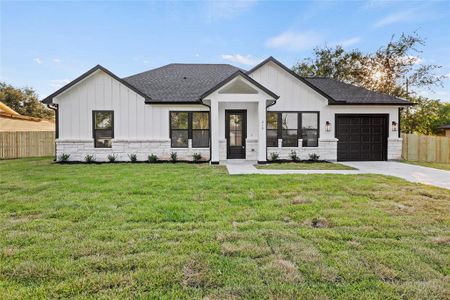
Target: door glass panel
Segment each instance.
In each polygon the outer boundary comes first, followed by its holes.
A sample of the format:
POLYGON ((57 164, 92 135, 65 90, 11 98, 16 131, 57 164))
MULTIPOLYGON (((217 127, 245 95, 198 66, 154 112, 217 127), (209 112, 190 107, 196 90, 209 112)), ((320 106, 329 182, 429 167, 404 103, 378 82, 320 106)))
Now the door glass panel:
POLYGON ((229 123, 230 131, 229 135, 230 140, 229 145, 232 146, 241 146, 243 145, 242 132, 243 128, 242 126, 242 122, 243 118, 241 114, 230 114, 229 117, 230 118, 229 123))
POLYGON ((240 130, 242 127, 242 120, 241 115, 233 114, 231 114, 230 117, 230 130, 240 130))

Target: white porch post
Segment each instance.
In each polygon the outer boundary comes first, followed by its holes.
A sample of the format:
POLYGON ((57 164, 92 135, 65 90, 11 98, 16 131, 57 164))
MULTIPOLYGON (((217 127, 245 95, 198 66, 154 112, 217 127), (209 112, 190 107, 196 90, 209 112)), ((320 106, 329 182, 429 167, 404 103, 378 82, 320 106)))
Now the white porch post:
POLYGON ((258 157, 258 162, 262 162, 262 163, 266 162, 267 158, 266 151, 266 101, 261 99, 258 103, 258 157))
POLYGON ((212 99, 211 104, 211 163, 218 163, 220 158, 219 157, 219 102, 217 101, 213 101, 212 99))

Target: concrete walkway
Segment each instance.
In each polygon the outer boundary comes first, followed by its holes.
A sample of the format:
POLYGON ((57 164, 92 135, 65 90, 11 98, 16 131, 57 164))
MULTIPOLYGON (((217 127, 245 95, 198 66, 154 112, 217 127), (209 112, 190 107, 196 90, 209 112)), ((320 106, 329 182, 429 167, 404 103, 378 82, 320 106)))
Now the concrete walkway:
POLYGON ((404 163, 391 161, 386 161, 382 162, 339 162, 345 165, 356 168, 365 173, 370 173, 394 176, 399 177, 408 181, 426 184, 444 188, 450 189, 450 171, 442 170, 404 163))
POLYGON ((356 170, 285 170, 259 169, 255 168, 256 162, 251 162, 243 160, 234 161, 229 161, 223 162, 226 166, 230 175, 257 174, 277 175, 288 174, 372 174, 378 174, 399 177, 408 181, 426 184, 444 188, 450 189, 450 172, 442 170, 403 163, 391 161, 385 162, 341 162, 339 163, 358 169, 356 170))

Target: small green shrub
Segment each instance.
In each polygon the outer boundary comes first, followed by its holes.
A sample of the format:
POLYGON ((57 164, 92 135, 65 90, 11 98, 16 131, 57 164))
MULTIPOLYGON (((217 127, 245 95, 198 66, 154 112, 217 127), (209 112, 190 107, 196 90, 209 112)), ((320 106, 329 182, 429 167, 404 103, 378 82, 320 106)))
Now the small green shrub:
POLYGON ((314 153, 310 154, 309 155, 309 160, 312 161, 318 161, 320 157, 320 156, 314 153))
POLYGON ((176 152, 172 152, 170 155, 170 158, 171 162, 175 163, 176 161, 177 163, 178 157, 176 152))
POLYGON ((117 157, 117 154, 109 154, 107 157, 107 158, 110 163, 114 163, 117 159, 118 155, 117 157))
POLYGON ((58 158, 58 162, 62 163, 66 163, 69 159, 70 158, 70 154, 62 153, 58 158))
POLYGON ((94 163, 96 160, 95 156, 90 154, 89 154, 85 156, 84 159, 86 163, 94 163))
POLYGON ((202 155, 199 153, 195 153, 191 156, 193 156, 193 160, 194 162, 198 162, 202 159, 202 155))
POLYGON ((150 163, 155 163, 159 160, 158 159, 157 155, 153 154, 149 154, 151 155, 148 155, 147 161, 150 163))
POLYGON ((299 159, 298 155, 297 155, 296 151, 292 150, 291 149, 290 156, 289 154, 291 160, 294 161, 298 161, 299 159))
POLYGON ((273 161, 277 161, 279 158, 279 153, 275 152, 271 152, 273 153, 270 153, 270 160, 273 161))
POLYGON ((128 155, 130 160, 132 163, 136 163, 137 161, 137 155, 135 154, 130 154, 128 155))

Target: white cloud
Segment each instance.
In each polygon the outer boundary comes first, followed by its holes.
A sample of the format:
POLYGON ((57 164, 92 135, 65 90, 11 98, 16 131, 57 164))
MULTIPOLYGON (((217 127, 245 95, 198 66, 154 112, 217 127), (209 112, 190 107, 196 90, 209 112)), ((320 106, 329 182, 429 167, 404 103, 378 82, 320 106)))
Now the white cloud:
POLYGON ((343 40, 342 40, 336 43, 337 45, 341 45, 343 47, 348 47, 356 44, 360 42, 361 40, 361 38, 359 37, 354 37, 350 38, 347 39, 343 40))
POLYGON ((200 54, 195 54, 195 57, 200 57, 200 54))
POLYGON ((250 55, 246 55, 246 56, 238 54, 223 54, 225 55, 221 55, 222 59, 223 59, 230 62, 237 63, 250 66, 255 65, 261 61, 262 60, 254 58, 250 55))
POLYGON ((61 63, 61 60, 58 58, 53 58, 52 61, 57 64, 61 63))
POLYGON ((283 48, 287 50, 293 51, 304 50, 310 49, 318 45, 321 41, 321 36, 313 31, 297 32, 287 31, 267 40, 266 45, 271 48, 283 48))
POLYGON ((44 62, 39 58, 35 58, 32 60, 38 64, 42 64, 44 62))
POLYGON ((55 80, 50 80, 50 86, 54 88, 60 88, 65 85, 69 83, 72 80, 68 79, 57 79, 55 80))
POLYGON ((396 23, 403 22, 405 22, 416 19, 416 15, 415 10, 407 10, 391 14, 384 17, 377 21, 372 27, 379 28, 396 23))
POLYGON ((236 0, 232 1, 208 1, 206 9, 207 9, 207 15, 208 19, 212 20, 223 19, 231 19, 236 17, 248 10, 256 4, 258 0, 236 0))

